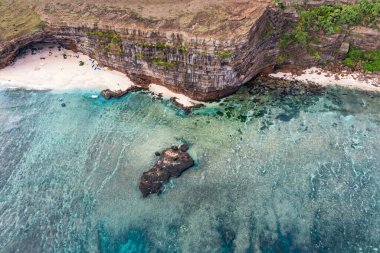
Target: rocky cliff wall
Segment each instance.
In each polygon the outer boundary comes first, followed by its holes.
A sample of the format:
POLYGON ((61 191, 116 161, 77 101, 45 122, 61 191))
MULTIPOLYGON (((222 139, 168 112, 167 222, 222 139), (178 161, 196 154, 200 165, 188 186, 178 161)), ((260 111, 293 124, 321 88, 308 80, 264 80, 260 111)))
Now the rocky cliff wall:
POLYGON ((239 87, 266 68, 273 67, 276 63, 278 51, 277 43, 280 33, 276 29, 276 23, 280 22, 276 9, 268 8, 252 27, 247 34, 242 35, 235 39, 223 40, 184 36, 184 34, 134 29, 107 27, 91 27, 70 25, 52 24, 45 28, 43 32, 39 32, 22 38, 18 38, 6 44, 1 51, 0 68, 8 65, 15 57, 19 49, 31 43, 41 41, 56 41, 67 48, 80 51, 91 56, 101 64, 124 72, 135 81, 141 84, 153 82, 164 85, 175 91, 181 92, 195 99, 204 101, 217 99, 232 93, 239 87))

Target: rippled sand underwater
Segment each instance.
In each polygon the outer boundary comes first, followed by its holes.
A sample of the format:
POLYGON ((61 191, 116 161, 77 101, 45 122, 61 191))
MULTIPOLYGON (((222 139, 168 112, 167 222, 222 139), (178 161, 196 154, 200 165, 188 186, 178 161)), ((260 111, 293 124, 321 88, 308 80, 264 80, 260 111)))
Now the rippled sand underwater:
POLYGON ((236 94, 219 103, 195 111, 185 116, 167 101, 154 100, 150 95, 143 92, 130 94, 119 100, 90 99, 91 91, 62 93, 15 90, 0 90, 0 252, 377 252, 380 248, 380 210, 379 206, 380 158, 380 95, 334 88, 323 90, 293 86, 267 87, 259 82, 250 87, 244 87, 236 94), (196 166, 166 185, 164 194, 143 199, 138 187, 141 174, 150 169, 156 160, 154 152, 185 141, 191 147, 189 152, 196 161, 196 166), (66 104, 65 109, 60 106, 60 97, 66 104))

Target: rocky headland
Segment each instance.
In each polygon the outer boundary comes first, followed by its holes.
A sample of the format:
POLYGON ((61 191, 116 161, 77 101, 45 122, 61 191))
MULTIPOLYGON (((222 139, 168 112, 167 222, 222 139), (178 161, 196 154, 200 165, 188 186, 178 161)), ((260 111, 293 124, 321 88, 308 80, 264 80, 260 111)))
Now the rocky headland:
POLYGON ((329 10, 325 10, 325 6, 342 10, 340 3, 353 7, 363 2, 374 3, 370 1, 293 1, 248 0, 236 1, 218 0, 204 1, 197 0, 187 1, 141 1, 137 3, 131 0, 105 3, 96 0, 83 2, 61 1, 14 1, 6 0, 0 4, 0 9, 4 14, 0 29, 0 69, 12 63, 20 50, 33 43, 42 42, 57 42, 67 49, 81 52, 95 59, 102 65, 124 72, 135 84, 145 87, 151 83, 160 84, 175 92, 184 94, 195 100, 210 101, 226 96, 234 92, 242 85, 260 73, 271 73, 275 68, 291 64, 306 68, 325 64, 327 62, 342 62, 359 71, 377 71, 378 52, 380 48, 379 13, 373 13, 364 20, 358 18, 351 22, 339 21, 339 27, 335 23, 328 27, 310 26, 311 18, 330 15, 329 10), (351 56, 353 49, 362 51, 362 58, 353 60, 351 56), (363 64, 372 60, 373 64, 363 64), (365 58, 368 53, 370 59, 365 58))

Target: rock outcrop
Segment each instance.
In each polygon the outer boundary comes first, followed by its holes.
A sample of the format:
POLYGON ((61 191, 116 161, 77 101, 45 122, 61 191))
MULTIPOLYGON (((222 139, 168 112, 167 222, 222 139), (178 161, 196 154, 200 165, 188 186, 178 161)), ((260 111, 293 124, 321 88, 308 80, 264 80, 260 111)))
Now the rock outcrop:
POLYGON ((187 154, 188 147, 185 143, 179 147, 175 146, 164 150, 161 154, 159 159, 156 163, 151 170, 143 173, 139 186, 144 198, 151 194, 156 193, 160 194, 164 183, 168 182, 171 177, 178 177, 186 170, 194 165, 194 161, 188 153, 187 154))
POLYGON ((133 86, 125 90, 116 90, 116 91, 108 89, 104 90, 101 92, 101 96, 108 100, 108 99, 115 98, 119 98, 129 93, 130 92, 134 92, 144 90, 148 89, 147 88, 135 86, 133 86))

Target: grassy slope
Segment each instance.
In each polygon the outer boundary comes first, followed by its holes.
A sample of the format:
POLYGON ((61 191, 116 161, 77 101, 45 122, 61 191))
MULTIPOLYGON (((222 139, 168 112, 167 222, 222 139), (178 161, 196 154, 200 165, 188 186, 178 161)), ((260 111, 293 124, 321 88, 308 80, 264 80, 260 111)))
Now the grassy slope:
POLYGON ((13 1, 9 0, 4 0, 0 2, 0 14, 1 12, 0 20, 0 40, 8 40, 16 37, 35 32, 41 29, 41 21, 38 15, 34 10, 34 6, 27 4, 21 0, 17 0, 13 1))
POLYGON ((64 0, 0 0, 0 44, 4 41, 40 30, 42 24, 38 13, 43 16, 50 23, 71 22, 90 23, 98 22, 111 26, 117 23, 119 27, 125 24, 132 24, 142 29, 154 26, 158 29, 166 29, 170 31, 178 30, 209 37, 231 38, 239 34, 245 34, 253 25, 256 19, 260 17, 268 4, 273 3, 273 0, 241 0, 237 1, 225 0, 142 0, 64 0))

